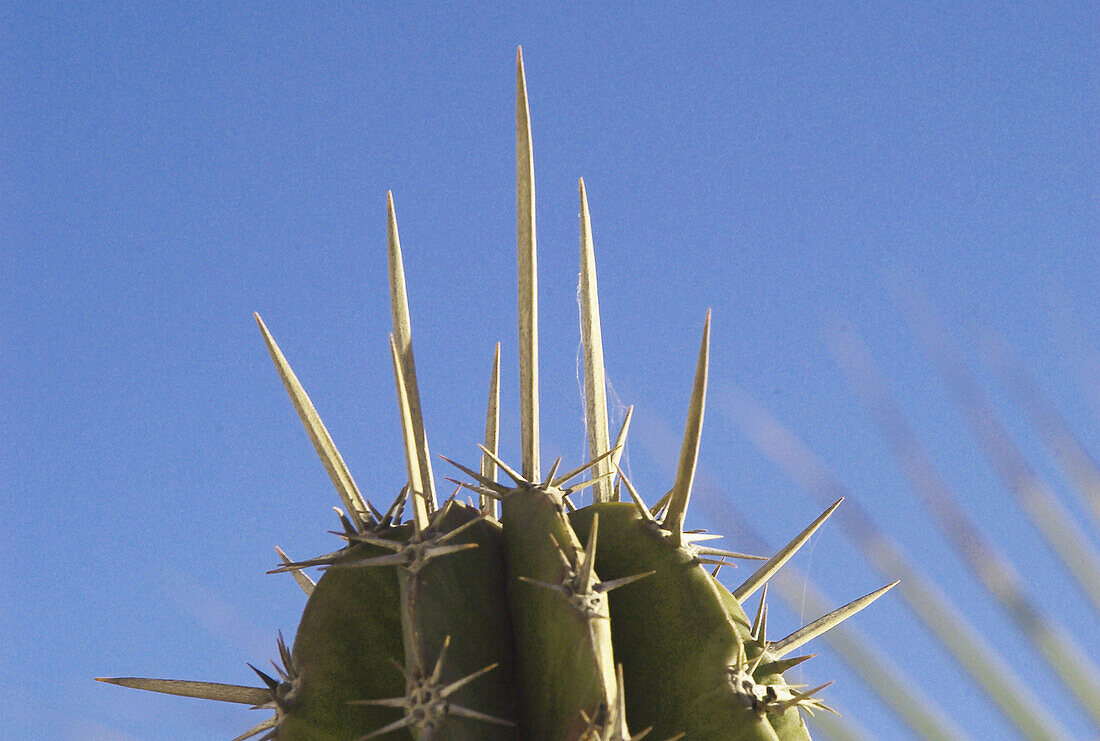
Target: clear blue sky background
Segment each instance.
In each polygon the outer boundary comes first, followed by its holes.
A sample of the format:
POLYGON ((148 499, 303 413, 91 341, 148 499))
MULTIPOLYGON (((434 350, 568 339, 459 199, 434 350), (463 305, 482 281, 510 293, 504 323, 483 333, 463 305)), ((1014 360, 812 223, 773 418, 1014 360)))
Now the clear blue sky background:
MULTIPOLYGON (((669 486, 704 312, 713 307, 712 386, 701 455, 706 497, 728 497, 776 547, 814 517, 820 507, 745 436, 735 414, 740 393, 756 399, 805 442, 961 607, 1078 738, 1095 733, 1033 653, 976 587, 918 502, 827 347, 823 329, 840 321, 868 343, 921 439, 966 507, 1027 575, 1032 590, 1099 662, 1096 619, 991 471, 901 312, 897 296, 916 285, 940 312, 1030 460, 1079 516, 1078 507, 985 361, 981 338, 1003 332, 1095 455, 1100 437, 1098 206, 1100 13, 1094 3, 829 3, 600 6, 561 2, 468 10, 389 3, 4 3, 0 10, 0 380, 3 384, 0 522, 0 738, 116 741, 229 738, 261 718, 243 708, 141 694, 92 682, 93 675, 132 674, 252 683, 247 666, 274 658, 276 630, 293 635, 304 598, 288 576, 267 576, 277 543, 299 558, 331 550, 336 498, 284 394, 250 315, 259 310, 307 387, 363 490, 378 503, 393 497, 405 477, 386 338, 385 191, 393 189, 405 252, 420 383, 433 451, 475 462, 493 342, 504 343, 504 454, 517 458, 513 117, 515 45, 524 45, 530 91, 539 203, 544 459, 580 460, 584 449, 577 371, 577 177, 585 177, 593 214, 609 378, 619 401, 637 406, 628 464, 645 497, 656 498, 669 486)), ((1014 736, 894 594, 854 622, 978 739, 1014 736)), ((879 739, 912 736, 820 640, 804 681, 838 680, 825 696, 879 739)), ((796 563, 839 604, 884 583, 833 526, 796 563)), ((779 635, 816 616, 775 604, 770 634, 779 635)), ((700 504, 695 524, 733 532, 700 504)))

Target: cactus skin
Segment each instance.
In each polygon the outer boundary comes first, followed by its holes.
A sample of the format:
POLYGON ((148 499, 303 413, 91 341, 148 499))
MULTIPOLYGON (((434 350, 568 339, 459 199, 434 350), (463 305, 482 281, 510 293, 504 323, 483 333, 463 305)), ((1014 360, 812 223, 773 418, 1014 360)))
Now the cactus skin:
MULTIPOLYGON (((401 659, 401 624, 398 577, 393 569, 331 568, 319 579, 303 611, 292 653, 299 676, 298 686, 291 699, 281 709, 282 716, 278 738, 282 741, 313 739, 347 740, 398 720, 400 713, 391 708, 362 705, 347 705, 349 701, 392 697, 404 693, 405 682, 391 662, 401 659)), ((387 551, 371 544, 357 544, 341 552, 335 563, 344 563, 384 555, 387 551)), ((380 738, 389 740, 403 737, 391 734, 380 738)))
MULTIPOLYGON (((731 741, 764 741, 776 738, 770 724, 770 714, 751 706, 752 699, 731 686, 728 672, 745 653, 745 643, 751 641, 748 619, 732 597, 725 604, 718 594, 725 590, 686 549, 675 547, 657 526, 643 517, 633 503, 612 502, 595 504, 572 513, 569 520, 581 538, 590 531, 593 516, 600 517, 600 544, 595 567, 609 579, 644 571, 654 571, 650 577, 610 593, 610 606, 615 658, 624 668, 627 716, 632 727, 652 727, 657 738, 682 733, 693 739, 727 739, 731 741)), ((788 728, 782 739, 809 738, 800 723, 795 736, 788 728)))
POLYGON ((451 501, 435 514, 430 529, 422 532, 411 526, 376 528, 367 533, 345 533, 355 543, 334 555, 306 563, 324 562, 329 568, 310 594, 292 651, 295 679, 280 686, 278 739, 404 738, 404 726, 430 739, 515 739, 511 623, 506 609, 501 526, 470 507, 451 501), (412 723, 401 709, 407 696, 432 692, 445 694, 445 703, 429 705, 427 716, 412 723), (413 680, 429 680, 418 694, 410 691, 413 680), (474 709, 475 718, 461 714, 462 709, 474 709), (459 684, 452 694, 444 688, 459 684))
POLYGON ((498 719, 500 723, 449 713, 431 728, 417 727, 418 734, 429 733, 433 740, 480 738, 487 741, 517 739, 513 696, 514 680, 511 624, 505 593, 501 529, 498 523, 481 517, 478 511, 452 500, 436 513, 440 535, 456 534, 445 542, 449 545, 475 547, 432 559, 416 571, 399 566, 399 574, 406 671, 415 670, 424 677, 438 664, 443 669, 437 682, 442 688, 485 671, 446 698, 453 706, 464 708, 498 719), (442 663, 439 658, 443 645, 448 645, 442 663))
POLYGON ((536 487, 523 487, 504 496, 501 507, 506 546, 510 603, 516 625, 517 659, 524 712, 524 734, 526 738, 567 739, 580 737, 588 722, 584 720, 605 714, 614 692, 615 681, 608 608, 602 597, 583 604, 550 586, 566 588, 572 571, 577 571, 585 553, 564 516, 561 494, 536 487))
POLYGON ((781 672, 805 659, 785 655, 873 601, 890 587, 877 590, 775 643, 765 640, 763 595, 758 619, 750 623, 741 604, 775 572, 832 512, 834 505, 732 593, 702 566, 740 555, 692 544, 706 537, 683 529, 698 454, 706 387, 710 318, 706 320, 675 484, 656 509, 666 512, 659 521, 620 473, 635 502, 620 502, 610 478, 625 439, 626 423, 614 448, 608 451, 602 360, 590 225, 582 180, 582 282, 587 410, 593 460, 567 475, 539 479, 539 465, 533 166, 522 56, 517 58, 517 183, 520 281, 522 475, 496 457, 497 370, 494 374, 481 474, 455 463, 477 483, 464 485, 483 495, 479 507, 449 501, 438 509, 416 384, 403 271, 393 203, 389 200, 391 294, 395 329, 390 341, 406 454, 407 488, 383 517, 363 498, 309 399, 257 315, 266 343, 300 417, 350 516, 342 518, 347 547, 330 555, 276 568, 293 572, 310 595, 291 651, 279 640, 282 682, 258 671, 266 687, 130 678, 102 680, 151 691, 247 704, 276 714, 233 740, 270 741, 464 740, 630 741, 642 738, 730 741, 810 741, 799 711, 826 708, 811 692, 800 693, 783 680, 781 672), (571 494, 596 483, 593 505, 565 514, 571 494), (328 569, 314 586, 300 569, 319 565, 328 569), (594 481, 567 486, 567 482, 591 468, 594 481), (513 488, 496 483, 497 465, 515 482, 513 488), (398 525, 407 499, 411 500, 412 521, 398 525))

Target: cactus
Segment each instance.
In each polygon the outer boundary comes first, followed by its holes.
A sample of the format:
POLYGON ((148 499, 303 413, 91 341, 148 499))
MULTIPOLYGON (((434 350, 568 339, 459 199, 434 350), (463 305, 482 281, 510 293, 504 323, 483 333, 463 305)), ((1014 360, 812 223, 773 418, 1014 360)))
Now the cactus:
POLYGON ((801 713, 829 709, 813 689, 788 684, 781 673, 809 657, 793 655, 803 644, 880 597, 893 583, 827 615, 779 641, 766 636, 766 582, 841 504, 836 502, 776 555, 766 559, 703 544, 719 536, 685 528, 704 414, 711 322, 706 316, 676 478, 668 493, 649 504, 619 469, 630 414, 612 445, 608 428, 594 256, 585 184, 580 182, 582 322, 590 461, 559 475, 560 457, 544 475, 539 460, 538 361, 533 165, 522 53, 517 55, 517 182, 522 460, 518 471, 498 456, 499 345, 494 361, 485 436, 477 470, 446 459, 465 475, 450 498, 440 505, 419 400, 400 245, 392 196, 388 200, 390 286, 394 326, 390 346, 404 441, 408 482, 384 513, 364 499, 304 390, 261 318, 256 317, 272 360, 342 501, 342 547, 333 553, 296 563, 281 552, 278 572, 291 572, 309 597, 291 648, 279 636, 277 678, 257 669, 261 687, 118 677, 101 681, 153 691, 239 703, 274 710, 274 715, 236 738, 292 740, 415 739, 584 739, 594 741, 685 738, 765 741, 809 739, 801 713), (716 579, 717 571, 734 558, 764 562, 739 586, 730 591, 716 579), (592 504, 578 508, 577 497, 591 488, 592 504), (303 571, 311 566, 324 569, 316 584, 303 571), (758 590, 761 594, 751 620, 745 609, 758 590), (464 503, 455 496, 463 487, 478 496, 464 503))

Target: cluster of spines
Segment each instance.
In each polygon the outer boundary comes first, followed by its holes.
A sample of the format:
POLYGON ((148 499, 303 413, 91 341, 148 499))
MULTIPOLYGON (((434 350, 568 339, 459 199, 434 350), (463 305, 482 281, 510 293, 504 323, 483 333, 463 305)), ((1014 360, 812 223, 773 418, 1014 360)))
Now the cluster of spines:
MULTIPOLYGON (((341 707, 385 711, 389 720, 350 735, 368 740, 408 728, 417 739, 514 737, 517 728, 527 737, 621 741, 641 738, 654 726, 662 737, 706 737, 718 723, 723 738, 805 738, 798 711, 827 708, 816 695, 825 685, 809 690, 785 683, 779 673, 810 657, 784 657, 880 597, 891 584, 845 606, 778 641, 766 640, 766 582, 837 508, 839 501, 730 593, 703 566, 712 565, 714 574, 731 559, 756 557, 697 544, 716 536, 683 529, 698 457, 706 394, 710 325, 707 313, 674 486, 650 508, 618 467, 630 419, 629 411, 613 447, 609 436, 593 244, 586 190, 581 180, 581 307, 590 463, 558 477, 559 458, 545 477, 540 477, 538 392, 537 273, 530 124, 521 54, 517 58, 517 205, 522 466, 518 473, 498 457, 499 344, 495 353, 480 470, 454 464, 474 481, 457 483, 476 492, 480 500, 467 506, 451 498, 439 508, 417 386, 407 296, 393 199, 388 197, 389 268, 394 331, 390 338, 409 482, 386 513, 379 512, 362 495, 305 392, 258 314, 257 321, 288 393, 347 511, 339 513, 348 547, 313 560, 294 562, 280 550, 281 570, 291 572, 312 603, 326 582, 366 572, 379 574, 372 587, 386 583, 399 597, 374 628, 393 637, 395 623, 401 635, 388 646, 337 645, 340 650, 383 653, 400 643, 404 662, 387 655, 402 691, 385 693, 381 681, 369 697, 343 698, 341 707), (681 687, 654 703, 644 681, 631 675, 638 660, 619 662, 621 641, 611 633, 621 624, 654 622, 644 611, 616 620, 614 589, 624 586, 624 604, 666 602, 661 574, 675 571, 677 580, 690 575, 693 604, 672 605, 689 620, 701 609, 722 626, 723 656, 709 657, 690 647, 694 635, 678 635, 686 667, 701 661, 713 664, 699 674, 711 687, 681 687), (751 624, 740 606, 764 585, 759 607, 751 624), (591 485, 593 504, 578 511, 570 496, 591 485), (645 718, 646 730, 631 735, 626 722, 632 714, 645 718), (636 707, 658 708, 657 715, 631 711, 627 698, 643 694, 636 707), (301 569, 321 565, 327 572, 316 584, 301 569), (515 708, 507 690, 516 678, 522 693, 515 708), (608 532, 623 542, 611 548, 598 547, 608 532), (411 503, 411 521, 400 525, 405 504, 411 503), (513 487, 497 482, 497 469, 512 479, 513 487), (623 484, 632 501, 619 502, 623 484), (645 557, 623 563, 634 550, 645 557), (587 481, 568 484, 590 470, 587 481)), ((279 681, 258 670, 265 687, 130 678, 105 680, 132 687, 275 709, 275 716, 233 740, 295 738, 299 699, 306 692, 299 668, 301 646, 327 638, 308 634, 309 604, 293 652, 279 639, 279 681)), ((332 718, 341 708, 322 707, 299 726, 313 738, 344 733, 353 725, 332 718)), ((659 638, 668 626, 649 625, 659 638)))

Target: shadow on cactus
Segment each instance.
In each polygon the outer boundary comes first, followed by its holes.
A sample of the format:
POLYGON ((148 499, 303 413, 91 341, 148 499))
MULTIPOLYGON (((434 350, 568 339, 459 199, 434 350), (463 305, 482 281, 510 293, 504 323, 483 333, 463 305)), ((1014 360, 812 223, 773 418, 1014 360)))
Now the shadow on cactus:
POLYGON ((560 458, 544 473, 540 465, 536 272, 533 169, 525 78, 520 54, 517 58, 517 198, 522 461, 518 471, 498 457, 499 344, 491 376, 485 438, 476 470, 450 461, 466 478, 453 483, 477 495, 463 503, 453 494, 440 506, 419 401, 400 247, 392 196, 388 205, 390 286, 394 328, 390 345, 405 445, 408 484, 384 513, 363 498, 316 411, 262 320, 256 318, 285 387, 344 504, 342 549, 301 563, 279 556, 309 597, 292 648, 279 639, 278 678, 257 670, 262 687, 137 678, 102 679, 116 684, 171 694, 240 703, 274 711, 274 715, 236 738, 326 741, 361 739, 511 739, 621 741, 632 739, 716 739, 753 741, 809 739, 801 713, 828 709, 818 691, 786 683, 781 673, 809 657, 794 655, 805 643, 879 598, 892 584, 855 601, 780 640, 767 639, 766 583, 841 503, 835 503, 782 550, 768 560, 703 544, 720 536, 684 529, 698 452, 707 385, 710 315, 705 321, 676 478, 668 493, 648 504, 618 468, 630 419, 629 412, 613 444, 608 425, 594 255, 585 188, 580 181, 582 321, 590 462, 560 474, 560 458), (764 562, 741 585, 729 592, 715 577, 732 558, 764 562), (759 591, 761 596, 750 620, 744 606, 759 591), (316 583, 303 572, 311 566, 324 570, 316 583), (578 508, 575 499, 591 490, 591 504, 578 508))

